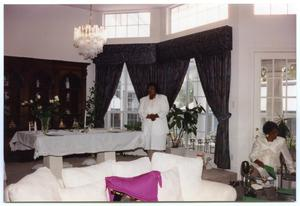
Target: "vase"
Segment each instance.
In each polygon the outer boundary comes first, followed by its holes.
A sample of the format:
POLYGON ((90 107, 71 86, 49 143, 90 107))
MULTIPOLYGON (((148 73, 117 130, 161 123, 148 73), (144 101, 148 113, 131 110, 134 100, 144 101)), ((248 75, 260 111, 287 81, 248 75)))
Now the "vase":
POLYGON ((48 117, 43 117, 41 118, 40 119, 41 125, 41 129, 43 133, 43 134, 47 134, 48 132, 50 120, 52 118, 48 117))

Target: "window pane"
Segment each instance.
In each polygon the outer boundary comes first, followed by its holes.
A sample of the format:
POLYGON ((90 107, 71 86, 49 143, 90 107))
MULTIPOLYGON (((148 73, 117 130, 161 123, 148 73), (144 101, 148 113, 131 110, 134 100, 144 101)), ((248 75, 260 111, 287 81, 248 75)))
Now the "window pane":
POLYGON ((271 4, 271 14, 287 14, 287 4, 271 4))
POLYGON ((119 26, 117 27, 116 28, 116 37, 126 37, 127 35, 127 33, 126 26, 119 26))
POLYGON ((139 37, 149 37, 150 35, 150 29, 149 25, 140 25, 139 28, 139 37))
POLYGON ((121 14, 121 25, 125 26, 126 24, 127 26, 127 14, 121 14))
POLYGON ((138 25, 138 13, 129 13, 128 16, 128 25, 138 25))
POLYGON ((106 29, 106 33, 108 37, 115 37, 116 33, 115 31, 115 27, 110 27, 106 26, 105 29, 106 29))
POLYGON ((266 109, 266 98, 261 98, 261 103, 260 104, 261 106, 260 107, 261 111, 264 111, 265 113, 266 109))
POLYGON ((296 98, 288 98, 287 101, 287 110, 290 111, 296 111, 296 98))
POLYGON ((292 4, 282 4, 273 3, 275 4, 270 3, 272 4, 255 4, 254 7, 254 14, 257 15, 283 15, 292 14, 296 14, 296 6, 292 4))
POLYGON ((144 24, 149 25, 150 23, 150 13, 148 12, 146 13, 139 13, 139 24, 144 24))
POLYGON ((111 128, 117 128, 119 129, 121 125, 121 114, 119 113, 112 113, 111 116, 111 128))
POLYGON ((293 4, 288 4, 288 14, 297 14, 297 5, 293 4))
POLYGON ((150 35, 150 12, 142 12, 138 13, 132 13, 110 14, 106 14, 104 15, 105 21, 105 25, 107 32, 108 37, 111 38, 137 37, 149 37, 150 35))
POLYGON ((139 103, 137 98, 134 92, 128 92, 128 111, 137 111, 139 106, 139 103))
POLYGON ((112 26, 116 25, 115 14, 106 14, 105 17, 105 26, 112 26))
POLYGON ((291 96, 289 97, 293 96, 295 96, 293 97, 297 96, 297 86, 295 85, 292 85, 288 86, 287 90, 288 88, 288 96, 291 96))
POLYGON ((127 117, 128 119, 128 124, 130 125, 134 124, 138 122, 140 122, 139 116, 140 115, 136 114, 129 113, 127 117))
POLYGON ((171 14, 170 20, 171 18, 171 33, 177 32, 203 25, 222 20, 228 18, 228 5, 226 4, 185 4, 171 9, 170 16, 171 14))
POLYGON ((206 115, 200 114, 198 118, 198 122, 197 127, 198 131, 205 132, 206 127, 205 129, 206 123, 206 115))
POLYGON ((262 87, 261 88, 261 97, 266 97, 267 95, 267 88, 268 87, 264 86, 262 87))
POLYGON ((270 14, 270 4, 255 4, 254 7, 254 14, 257 15, 265 15, 270 14))
POLYGON ((138 35, 138 26, 137 25, 135 26, 128 26, 128 32, 127 36, 130 37, 137 37, 138 35))

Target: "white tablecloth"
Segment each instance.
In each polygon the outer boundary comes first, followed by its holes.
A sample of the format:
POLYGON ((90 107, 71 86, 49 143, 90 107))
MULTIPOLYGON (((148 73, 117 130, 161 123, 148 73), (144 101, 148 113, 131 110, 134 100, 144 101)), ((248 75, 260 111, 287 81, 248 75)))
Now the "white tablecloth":
POLYGON ((111 132, 111 131, 95 129, 87 133, 73 132, 62 130, 50 131, 49 133, 59 136, 47 136, 40 132, 19 131, 15 133, 10 143, 11 151, 22 150, 26 150, 35 149, 34 156, 35 159, 40 156, 63 156, 73 154, 92 153, 105 152, 120 151, 133 150, 139 148, 143 148, 145 144, 142 132, 138 131, 133 131, 111 132))

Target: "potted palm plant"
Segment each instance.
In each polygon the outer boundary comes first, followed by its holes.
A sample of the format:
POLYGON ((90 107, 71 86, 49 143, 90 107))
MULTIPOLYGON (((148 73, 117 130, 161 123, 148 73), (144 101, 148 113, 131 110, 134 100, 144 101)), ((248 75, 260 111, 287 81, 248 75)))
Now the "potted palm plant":
POLYGON ((187 105, 184 109, 179 108, 174 104, 171 108, 167 116, 168 122, 168 124, 170 131, 169 135, 171 139, 172 143, 172 148, 177 148, 181 145, 184 138, 188 138, 191 134, 197 135, 197 131, 198 115, 203 112, 205 112, 205 110, 195 99, 196 105, 196 106, 190 109, 187 105))

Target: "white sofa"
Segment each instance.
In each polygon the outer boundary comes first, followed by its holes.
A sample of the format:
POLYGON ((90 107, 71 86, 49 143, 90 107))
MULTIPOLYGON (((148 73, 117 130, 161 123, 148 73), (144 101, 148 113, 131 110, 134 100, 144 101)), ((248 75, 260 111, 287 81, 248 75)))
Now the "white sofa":
POLYGON ((190 158, 169 154, 156 152, 153 156, 151 163, 148 157, 143 157, 133 161, 121 162, 116 162, 111 160, 92 166, 76 168, 67 168, 62 170, 62 178, 58 181, 48 168, 44 167, 26 176, 16 183, 9 185, 5 188, 5 201, 10 202, 22 202, 45 201, 49 202, 64 201, 108 201, 108 195, 105 186, 105 177, 110 176, 133 177, 154 170, 160 171, 162 178, 162 187, 158 189, 158 201, 236 201, 236 192, 234 188, 228 185, 201 179, 203 162, 201 158, 190 158))

